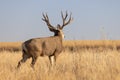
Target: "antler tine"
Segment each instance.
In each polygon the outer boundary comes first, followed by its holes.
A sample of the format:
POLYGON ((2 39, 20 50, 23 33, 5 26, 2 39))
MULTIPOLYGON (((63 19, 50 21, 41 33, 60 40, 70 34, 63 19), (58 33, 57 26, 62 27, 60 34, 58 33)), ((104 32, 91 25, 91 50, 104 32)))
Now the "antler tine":
POLYGON ((49 19, 47 14, 46 12, 46 17, 49 22, 49 19))
POLYGON ((67 10, 66 13, 65 18, 64 16, 62 11, 61 10, 61 15, 64 23, 68 15, 67 10))
POLYGON ((46 14, 43 13, 43 17, 42 20, 45 21, 50 31, 54 32, 56 30, 50 23, 49 18, 46 12, 46 14))
POLYGON ((64 19, 63 12, 61 10, 61 14, 63 21, 64 19))
POLYGON ((71 13, 70 12, 70 17, 67 23, 66 24, 70 23, 72 20, 71 15, 73 14, 71 13))
POLYGON ((68 15, 68 14, 66 10, 66 14, 64 19, 66 20, 66 19, 68 15))
POLYGON ((62 12, 61 13, 63 21, 63 25, 60 27, 62 28, 71 22, 72 18, 71 17, 72 13, 70 13, 70 17, 68 21, 66 23, 65 20, 66 20, 68 15, 67 10, 66 13, 65 18, 62 12))
POLYGON ((43 16, 42 20, 46 22, 49 22, 49 19, 47 14, 46 12, 46 16, 43 12, 43 16))
POLYGON ((46 18, 43 12, 42 14, 44 18, 41 19, 44 21, 45 21, 45 17, 46 18))

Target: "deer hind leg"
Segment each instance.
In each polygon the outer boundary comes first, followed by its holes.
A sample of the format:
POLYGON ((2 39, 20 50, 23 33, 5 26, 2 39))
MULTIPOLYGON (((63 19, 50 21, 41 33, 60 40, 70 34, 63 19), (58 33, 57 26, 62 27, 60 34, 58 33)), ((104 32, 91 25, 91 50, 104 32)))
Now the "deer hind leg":
POLYGON ((32 57, 31 67, 34 69, 34 66, 37 60, 37 57, 32 57))
POLYGON ((23 54, 23 55, 22 59, 18 62, 17 68, 19 68, 21 65, 21 63, 25 63, 28 58, 29 58, 31 57, 26 54, 23 54))

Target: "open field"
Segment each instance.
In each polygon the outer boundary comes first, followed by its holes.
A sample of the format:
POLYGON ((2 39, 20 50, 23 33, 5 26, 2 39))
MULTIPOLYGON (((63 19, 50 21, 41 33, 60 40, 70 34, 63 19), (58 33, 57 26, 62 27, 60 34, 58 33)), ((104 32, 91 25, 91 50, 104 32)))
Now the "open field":
MULTIPOLYGON (((77 40, 79 41, 75 40, 71 41, 67 40, 68 41, 64 41, 63 44, 65 48, 65 50, 73 51, 77 51, 82 50, 80 51, 87 50, 91 49, 90 50, 92 49, 95 50, 97 49, 98 50, 107 50, 105 49, 109 50, 108 49, 112 50, 115 49, 119 50, 120 48, 120 40, 77 40)), ((13 51, 14 52, 21 51, 21 43, 23 42, 0 42, 0 52, 3 51, 8 51, 12 52, 13 51)))
POLYGON ((0 43, 0 80, 120 80, 120 50, 119 52, 120 41, 65 41, 64 43, 65 49, 59 56, 58 58, 55 66, 51 67, 49 61, 47 57, 39 57, 35 65, 35 70, 34 70, 30 67, 31 59, 29 59, 26 63, 22 65, 20 69, 18 71, 16 68, 18 62, 21 58, 22 54, 20 44, 21 46, 21 42, 17 43, 0 43))

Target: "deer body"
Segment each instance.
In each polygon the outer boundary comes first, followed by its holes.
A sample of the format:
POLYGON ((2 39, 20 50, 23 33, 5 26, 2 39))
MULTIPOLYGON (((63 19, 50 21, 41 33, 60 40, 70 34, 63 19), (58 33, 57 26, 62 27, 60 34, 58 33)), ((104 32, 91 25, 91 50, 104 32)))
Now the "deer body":
POLYGON ((50 24, 48 16, 43 14, 43 19, 41 20, 45 21, 48 27, 51 32, 54 32, 54 36, 41 38, 35 38, 25 41, 22 45, 22 53, 23 51, 22 59, 18 62, 18 66, 17 66, 18 68, 22 65, 20 64, 26 62, 27 59, 32 57, 31 67, 32 66, 33 68, 36 61, 39 56, 48 56, 51 64, 53 64, 52 60, 52 56, 54 56, 54 61, 56 61, 57 56, 62 52, 63 48, 63 42, 62 44, 64 36, 64 35, 62 31, 63 27, 69 23, 70 23, 71 19, 71 14, 69 19, 66 23, 65 21, 68 15, 66 11, 66 16, 64 17, 62 12, 61 15, 62 13, 63 24, 62 26, 58 24, 57 27, 57 29, 50 24))
POLYGON ((61 52, 63 48, 62 44, 62 40, 61 37, 57 36, 54 37, 40 38, 31 39, 23 43, 23 52, 24 52, 30 55, 31 56, 36 56, 34 57, 41 56, 51 56, 58 52, 61 52))

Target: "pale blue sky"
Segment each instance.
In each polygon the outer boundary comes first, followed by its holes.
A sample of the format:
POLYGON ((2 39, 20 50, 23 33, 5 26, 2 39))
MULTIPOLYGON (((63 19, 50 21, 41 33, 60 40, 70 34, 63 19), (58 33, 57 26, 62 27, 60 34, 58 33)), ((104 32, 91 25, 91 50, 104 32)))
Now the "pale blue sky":
POLYGON ((58 23, 62 24, 61 14, 60 13, 61 11, 65 12, 67 10, 68 12, 72 12, 72 16, 74 19, 72 23, 64 28, 65 39, 76 40, 91 40, 102 39, 102 36, 105 35, 107 39, 112 39, 116 40, 120 39, 120 0, 0 0, 0 42, 13 41, 24 41, 31 38, 40 37, 50 36, 53 35, 48 29, 46 25, 42 20, 42 12, 47 12, 50 19, 52 25, 57 25, 58 23))

